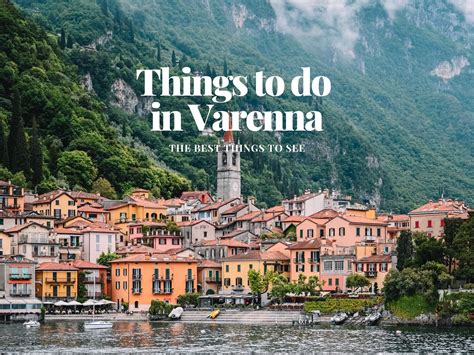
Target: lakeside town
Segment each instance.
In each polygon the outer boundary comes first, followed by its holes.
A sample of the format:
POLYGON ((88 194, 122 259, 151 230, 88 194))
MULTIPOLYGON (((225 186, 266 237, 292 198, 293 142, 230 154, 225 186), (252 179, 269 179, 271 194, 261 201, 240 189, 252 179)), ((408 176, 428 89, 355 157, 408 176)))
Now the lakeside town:
MULTIPOLYGON (((97 194, 80 191, 56 190, 37 196, 7 181, 0 181, 1 202, 0 223, 0 320, 39 319, 45 311, 69 310, 95 305, 132 313, 147 313, 154 302, 173 305, 189 302, 198 308, 261 306, 269 308, 279 304, 296 310, 311 308, 305 301, 328 297, 353 300, 361 299, 375 306, 384 290, 385 279, 405 255, 397 255, 397 243, 403 233, 424 234, 428 239, 439 240, 444 238, 446 219, 468 220, 470 210, 463 201, 441 198, 435 201, 427 201, 405 215, 378 212, 375 208, 353 202, 351 197, 327 190, 307 191, 268 209, 259 209, 252 197, 241 197, 240 154, 220 149, 217 154, 217 196, 205 191, 187 191, 169 200, 152 198, 148 190, 137 188, 120 200, 109 200, 97 194)), ((226 132, 220 147, 235 144, 231 132, 226 132)))

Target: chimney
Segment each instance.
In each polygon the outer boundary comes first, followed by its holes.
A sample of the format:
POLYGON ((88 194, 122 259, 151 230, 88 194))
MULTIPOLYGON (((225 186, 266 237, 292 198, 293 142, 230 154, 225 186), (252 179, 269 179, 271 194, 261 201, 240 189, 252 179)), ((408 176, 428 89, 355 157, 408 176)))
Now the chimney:
POLYGON ((311 193, 311 190, 309 189, 305 189, 304 194, 307 195, 311 193))

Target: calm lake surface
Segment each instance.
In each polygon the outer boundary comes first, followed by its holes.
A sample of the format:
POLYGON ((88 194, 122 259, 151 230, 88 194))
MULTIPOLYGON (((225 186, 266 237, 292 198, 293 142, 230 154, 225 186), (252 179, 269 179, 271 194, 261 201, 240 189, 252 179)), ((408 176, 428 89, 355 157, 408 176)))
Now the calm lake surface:
POLYGON ((85 331, 81 321, 49 321, 38 329, 26 329, 20 324, 0 324, 0 352, 53 352, 57 353, 72 352, 166 352, 333 352, 348 352, 353 353, 372 352, 474 352, 474 328, 386 327, 351 328, 330 326, 322 326, 310 328, 295 328, 291 326, 273 325, 212 324, 182 323, 115 322, 113 328, 108 330, 85 331), (396 330, 401 330, 403 334, 397 335, 396 330))

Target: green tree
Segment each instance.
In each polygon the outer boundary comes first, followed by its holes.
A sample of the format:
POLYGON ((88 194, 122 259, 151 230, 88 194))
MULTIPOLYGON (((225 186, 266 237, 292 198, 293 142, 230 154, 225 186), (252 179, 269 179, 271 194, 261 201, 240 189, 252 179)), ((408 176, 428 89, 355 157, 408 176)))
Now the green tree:
POLYGON ((40 141, 37 123, 35 118, 33 118, 32 137, 31 135, 30 146, 31 161, 32 173, 32 180, 33 186, 37 186, 41 182, 43 178, 43 160, 42 147, 40 141))
POLYGON ((157 48, 156 57, 158 62, 160 63, 161 61, 161 46, 159 41, 157 44, 157 48))
POLYGON ((77 150, 66 151, 61 154, 58 160, 58 172, 64 174, 71 187, 77 185, 87 189, 90 189, 97 174, 97 169, 89 156, 86 152, 77 150))
POLYGON ((61 49, 65 49, 66 47, 66 36, 64 28, 61 28, 61 32, 59 40, 59 45, 61 49))
POLYGON ((413 261, 414 253, 414 245, 411 231, 402 231, 397 241, 397 245, 396 249, 397 255, 397 269, 401 271, 402 270, 407 267, 410 266, 413 261))
POLYGON ((454 238, 453 245, 455 257, 458 261, 458 266, 455 272, 456 278, 460 280, 464 280, 468 283, 474 282, 474 212, 470 212, 467 220, 460 226, 459 230, 454 238))
POLYGON ((10 167, 8 150, 7 138, 5 130, 5 126, 3 122, 4 121, 0 121, 0 164, 4 166, 5 167, 10 167))
POLYGON ((8 140, 9 152, 8 152, 10 163, 10 169, 13 173, 21 171, 25 172, 25 176, 29 176, 30 170, 30 161, 27 147, 23 118, 21 114, 21 98, 17 89, 14 90, 12 105, 12 116, 10 126, 10 132, 8 140))
POLYGON ((464 221, 463 219, 459 218, 444 218, 444 235, 443 239, 446 250, 446 265, 450 274, 453 270, 455 262, 454 255, 455 257, 455 250, 453 245, 455 237, 464 221))
POLYGON ((261 300, 261 295, 266 292, 268 291, 270 276, 264 275, 263 276, 260 272, 253 269, 248 270, 248 276, 249 286, 251 291, 253 295, 257 297, 257 304, 260 304, 261 300))
POLYGON ((366 287, 370 285, 370 283, 369 279, 362 275, 354 273, 351 273, 346 279, 346 287, 353 289, 354 288, 361 288, 366 287))
POLYGON ((169 232, 174 233, 174 232, 176 233, 180 231, 180 229, 176 223, 175 221, 169 220, 166 224, 166 228, 169 232))
POLYGON ((228 76, 228 68, 226 59, 224 59, 223 72, 223 76, 228 76))
POLYGON ((73 40, 71 36, 72 35, 68 35, 67 37, 66 46, 68 48, 72 48, 73 46, 73 40))
POLYGON ((171 62, 173 67, 176 66, 177 62, 177 58, 174 49, 172 52, 171 58, 171 62))
POLYGON ((116 199, 117 197, 116 191, 108 180, 102 177, 101 177, 94 181, 92 185, 91 191, 95 193, 100 193, 100 195, 110 199, 116 199))
POLYGON ((109 268, 111 267, 111 261, 121 258, 120 257, 118 254, 110 252, 105 253, 103 251, 97 259, 97 264, 105 266, 109 268))
POLYGON ((430 261, 440 262, 440 261, 444 262, 445 250, 442 241, 432 237, 430 237, 423 233, 416 233, 414 236, 415 246, 415 250, 414 265, 418 266, 422 266, 430 261))

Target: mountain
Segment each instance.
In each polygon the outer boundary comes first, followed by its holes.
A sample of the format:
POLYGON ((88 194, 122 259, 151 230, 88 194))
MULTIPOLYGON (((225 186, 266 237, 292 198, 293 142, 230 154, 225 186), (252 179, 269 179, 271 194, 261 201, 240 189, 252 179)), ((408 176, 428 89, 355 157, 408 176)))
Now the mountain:
MULTIPOLYGON (((307 188, 331 187, 388 210, 405 211, 430 198, 437 198, 442 193, 474 203, 473 125, 472 44, 473 37, 472 16, 455 0, 400 2, 395 7, 391 1, 351 1, 341 8, 332 2, 262 1, 231 0, 161 1, 142 0, 132 1, 89 0, 67 1, 41 1, 19 0, 15 2, 37 24, 58 38, 63 30, 64 50, 57 49, 68 67, 73 68, 94 101, 101 104, 98 114, 104 113, 104 125, 114 128, 121 142, 137 149, 166 169, 171 169, 192 180, 193 187, 215 189, 215 155, 206 153, 188 155, 171 153, 168 146, 173 143, 215 143, 216 138, 199 135, 189 116, 184 115, 184 132, 165 134, 150 131, 150 100, 141 98, 142 82, 135 79, 135 69, 171 66, 172 52, 179 60, 179 67, 188 66, 197 71, 223 74, 224 64, 235 74, 250 75, 259 70, 288 79, 300 73, 301 67, 310 66, 314 73, 328 76, 332 82, 332 93, 322 100, 299 99, 286 95, 277 99, 257 98, 252 87, 246 97, 231 101, 230 108, 246 110, 320 110, 323 114, 324 133, 285 133, 280 135, 243 131, 237 136, 241 143, 305 143, 305 154, 243 154, 243 194, 256 196, 263 205, 272 205, 307 188)), ((192 103, 207 104, 207 99, 161 97, 161 108, 181 109, 192 103)), ((107 176, 123 192, 121 176, 107 176)), ((90 146, 87 154, 94 155, 97 148, 90 146)), ((176 65, 172 73, 181 72, 176 65)))

